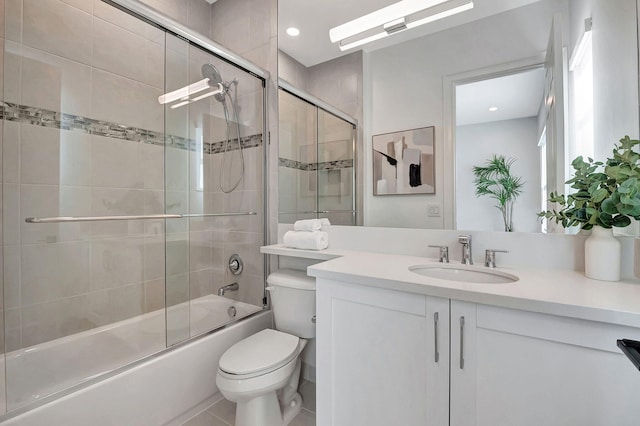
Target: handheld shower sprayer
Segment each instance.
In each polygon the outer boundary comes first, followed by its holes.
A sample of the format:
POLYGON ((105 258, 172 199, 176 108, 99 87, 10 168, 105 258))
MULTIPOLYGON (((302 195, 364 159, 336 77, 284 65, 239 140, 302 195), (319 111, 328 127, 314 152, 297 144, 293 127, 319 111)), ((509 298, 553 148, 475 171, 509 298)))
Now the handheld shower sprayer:
POLYGON ((241 137, 238 114, 237 97, 237 88, 239 80, 236 78, 226 83, 222 78, 217 68, 211 64, 204 64, 202 67, 202 72, 203 78, 208 78, 208 84, 213 87, 220 85, 223 89, 221 92, 214 95, 215 99, 222 104, 226 123, 226 136, 222 164, 220 169, 219 182, 220 189, 225 193, 229 193, 236 189, 244 177, 244 157, 243 148, 241 142, 241 137), (229 187, 225 187, 223 183, 228 154, 229 145, 231 142, 231 126, 228 107, 226 102, 227 96, 234 116, 238 146, 241 162, 241 171, 239 176, 235 183, 229 187), (235 88, 234 95, 236 101, 231 97, 230 92, 233 85, 235 88))

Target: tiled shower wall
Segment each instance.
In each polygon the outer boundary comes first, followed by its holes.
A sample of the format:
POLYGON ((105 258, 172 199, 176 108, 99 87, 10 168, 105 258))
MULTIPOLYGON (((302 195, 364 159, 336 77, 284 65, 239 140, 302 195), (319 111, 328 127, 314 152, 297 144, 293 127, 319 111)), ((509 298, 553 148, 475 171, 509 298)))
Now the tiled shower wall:
POLYGON ((136 221, 55 224, 26 224, 25 217, 60 216, 89 216, 164 213, 164 146, 119 138, 118 125, 160 134, 164 132, 163 107, 156 101, 164 88, 164 33, 99 1, 9 0, 5 3, 7 20, 4 65, 5 103, 25 106, 17 112, 5 110, 4 147, 4 248, 7 350, 11 351, 141 314, 164 307, 164 222, 136 221))

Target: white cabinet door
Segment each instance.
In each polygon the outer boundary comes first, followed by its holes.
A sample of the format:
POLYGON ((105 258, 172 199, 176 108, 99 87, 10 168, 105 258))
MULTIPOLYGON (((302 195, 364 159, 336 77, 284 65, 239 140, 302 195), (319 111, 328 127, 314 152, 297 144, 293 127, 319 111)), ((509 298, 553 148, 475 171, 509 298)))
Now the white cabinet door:
POLYGON ((326 280, 317 279, 317 421, 320 426, 334 425, 339 426, 365 425, 369 426, 408 425, 448 425, 449 393, 449 353, 448 348, 449 300, 326 280))
POLYGON ((640 339, 640 329, 595 322, 488 306, 451 301, 451 426, 474 425, 480 426, 601 425, 631 426, 640 424, 640 397, 636 394, 640 387, 640 374, 616 347, 616 338, 640 339), (463 341, 464 369, 459 365, 460 341, 463 341), (464 317, 464 328, 460 335, 460 317, 464 317))

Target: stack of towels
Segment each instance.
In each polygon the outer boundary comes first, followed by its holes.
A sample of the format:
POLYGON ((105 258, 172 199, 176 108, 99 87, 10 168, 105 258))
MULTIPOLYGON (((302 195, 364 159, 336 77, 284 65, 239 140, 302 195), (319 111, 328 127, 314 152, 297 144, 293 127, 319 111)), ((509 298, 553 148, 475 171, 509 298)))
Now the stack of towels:
POLYGON ((322 250, 328 248, 328 234, 322 230, 331 224, 328 219, 325 218, 321 219, 300 220, 295 222, 293 231, 287 231, 284 235, 283 242, 286 247, 299 249, 322 250))

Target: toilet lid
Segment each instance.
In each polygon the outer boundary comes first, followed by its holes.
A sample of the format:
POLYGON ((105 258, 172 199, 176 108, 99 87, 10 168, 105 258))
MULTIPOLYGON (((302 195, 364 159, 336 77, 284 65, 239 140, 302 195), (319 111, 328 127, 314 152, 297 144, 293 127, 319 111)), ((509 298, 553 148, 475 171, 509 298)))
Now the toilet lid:
POLYGON ((273 370, 287 363, 293 359, 298 355, 298 350, 299 338, 289 334, 270 329, 265 329, 235 344, 223 354, 218 365, 222 371, 232 374, 241 375, 246 375, 262 371, 273 370))

